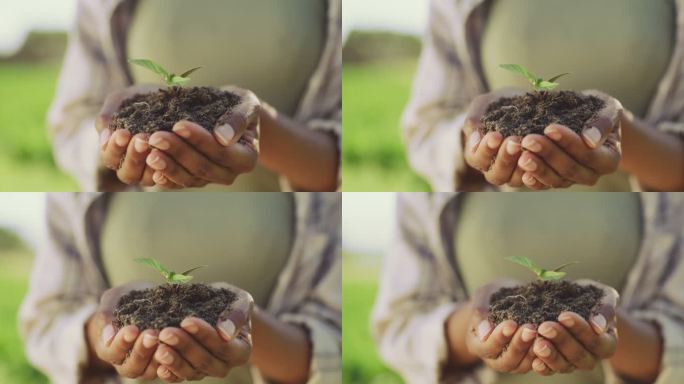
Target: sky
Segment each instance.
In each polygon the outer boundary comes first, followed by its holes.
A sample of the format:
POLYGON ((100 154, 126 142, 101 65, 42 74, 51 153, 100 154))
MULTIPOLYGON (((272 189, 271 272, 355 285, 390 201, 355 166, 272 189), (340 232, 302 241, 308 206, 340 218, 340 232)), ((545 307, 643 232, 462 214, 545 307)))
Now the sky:
MULTIPOLYGON (((66 30, 71 26, 75 13, 76 0, 0 0, 0 53, 10 53, 20 47, 26 35, 31 29, 54 30, 66 30)), ((421 34, 427 19, 427 0, 343 0, 343 32, 345 36, 352 29, 388 30, 414 34, 421 34)))

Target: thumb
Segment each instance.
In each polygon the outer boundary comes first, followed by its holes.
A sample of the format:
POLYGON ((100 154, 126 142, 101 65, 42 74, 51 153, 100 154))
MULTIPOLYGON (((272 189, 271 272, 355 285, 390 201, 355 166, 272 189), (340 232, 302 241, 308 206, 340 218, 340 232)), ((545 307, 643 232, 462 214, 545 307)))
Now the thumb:
POLYGON ((214 129, 214 134, 219 143, 225 146, 230 146, 235 144, 242 137, 246 130, 254 126, 259 124, 259 115, 260 105, 259 101, 252 92, 247 92, 241 96, 241 100, 239 104, 219 118, 214 129))
POLYGON ((221 336, 224 340, 229 341, 236 337, 240 330, 245 328, 250 329, 251 327, 251 314, 253 310, 254 302, 252 297, 248 292, 241 290, 237 292, 238 297, 220 317, 217 327, 221 336))
POLYGON ((599 91, 584 91, 583 94, 601 99, 605 104, 597 116, 586 123, 581 135, 586 144, 593 149, 597 148, 603 145, 606 140, 618 127, 623 108, 618 100, 599 91))

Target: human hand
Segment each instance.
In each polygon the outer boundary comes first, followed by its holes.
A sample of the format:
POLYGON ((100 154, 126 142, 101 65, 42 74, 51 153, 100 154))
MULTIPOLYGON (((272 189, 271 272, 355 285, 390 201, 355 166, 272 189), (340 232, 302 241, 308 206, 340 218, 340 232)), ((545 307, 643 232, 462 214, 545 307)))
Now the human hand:
POLYGON ((153 287, 148 283, 131 283, 125 285, 112 288, 108 290, 102 295, 99 307, 96 313, 92 315, 86 324, 86 338, 91 355, 94 364, 113 367, 119 375, 129 378, 141 378, 147 380, 156 379, 158 364, 152 359, 158 344, 158 332, 153 330, 145 330, 142 334, 136 326, 130 325, 117 330, 112 323, 112 313, 120 298, 132 290, 138 290, 153 287))
POLYGON ((160 345, 154 355, 154 359, 159 365, 156 372, 159 378, 167 382, 176 382, 184 380, 200 380, 207 376, 218 377, 225 377, 233 367, 246 364, 250 357, 252 349, 251 324, 251 316, 254 305, 252 297, 249 293, 226 283, 212 283, 212 287, 229 289, 237 294, 237 300, 219 318, 218 324, 211 325, 201 319, 194 317, 188 317, 181 322, 181 328, 169 327, 162 330, 159 335, 160 345))
POLYGON ((532 368, 532 363, 535 357, 531 349, 537 333, 534 326, 530 324, 518 325, 514 320, 506 320, 494 327, 487 317, 491 295, 499 289, 503 287, 520 285, 516 282, 511 280, 507 280, 484 286, 475 291, 470 301, 473 311, 466 334, 466 345, 470 353, 478 357, 489 367, 499 372, 518 373, 528 373, 532 368))
POLYGON ((574 312, 564 312, 559 315, 558 322, 548 321, 539 325, 538 333, 542 336, 535 341, 533 349, 536 356, 533 362, 533 368, 536 373, 546 376, 556 373, 566 373, 571 372, 575 369, 586 370, 592 370, 600 360, 609 358, 615 353, 618 339, 617 330, 616 307, 619 296, 616 290, 611 287, 587 279, 575 281, 581 285, 591 285, 601 288, 604 292, 604 296, 596 308, 592 312, 589 322, 574 312))
POLYGON ((188 187, 202 187, 209 183, 231 185, 238 175, 252 171, 256 165, 259 153, 259 120, 261 105, 259 99, 250 91, 232 86, 220 88, 236 94, 241 98, 240 103, 219 119, 213 134, 197 124, 187 121, 179 121, 173 127, 171 132, 154 132, 149 139, 149 143, 153 148, 147 158, 147 164, 153 171, 152 179, 158 185, 164 188, 177 186, 188 187))
POLYGON ((521 147, 521 138, 517 136, 510 136, 505 139, 499 132, 490 132, 483 136, 480 130, 482 126, 481 120, 490 104, 504 97, 512 97, 524 94, 521 90, 510 88, 501 90, 481 95, 475 98, 470 104, 463 129, 465 141, 464 155, 466 163, 471 167, 483 173, 486 180, 493 185, 502 185, 506 184, 512 187, 519 187, 523 185, 522 178, 523 172, 517 165, 522 152, 521 147))
POLYGON ((518 159, 518 165, 524 172, 522 178, 524 185, 533 189, 564 188, 574 184, 594 185, 600 176, 616 172, 621 159, 621 133, 620 120, 623 114, 623 108, 620 102, 614 98, 599 91, 584 91, 583 94, 598 97, 604 101, 605 105, 595 118, 586 124, 581 137, 567 127, 557 124, 551 124, 545 130, 543 135, 533 134, 525 136, 522 141, 522 147, 527 150, 518 159))

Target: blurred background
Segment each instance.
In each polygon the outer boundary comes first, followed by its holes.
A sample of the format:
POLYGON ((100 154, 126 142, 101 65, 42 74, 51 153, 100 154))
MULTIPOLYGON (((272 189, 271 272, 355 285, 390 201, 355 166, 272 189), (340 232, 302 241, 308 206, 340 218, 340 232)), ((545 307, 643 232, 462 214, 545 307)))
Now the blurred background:
POLYGON ((54 163, 46 129, 46 113, 54 93, 57 78, 67 39, 66 31, 71 25, 75 15, 75 1, 33 0, 1 0, 0 9, 0 191, 24 191, 31 190, 48 191, 77 190, 77 183, 58 171, 54 163))
POLYGON ((17 315, 20 304, 27 290, 32 261, 35 248, 44 234, 43 214, 44 208, 44 195, 40 193, 3 193, 0 197, 0 383, 47 383, 47 379, 29 364, 26 359, 23 346, 18 333, 17 322, 17 315))
POLYGON ((412 81, 421 47, 421 36, 427 22, 428 2, 424 0, 343 0, 343 30, 345 37, 343 49, 343 190, 348 191, 428 191, 428 185, 409 168, 400 132, 400 120, 403 109, 409 97, 412 81))
POLYGON ((343 383, 362 383, 385 384, 402 383, 401 379, 381 362, 369 330, 369 320, 378 285, 378 277, 382 260, 390 243, 394 229, 395 193, 373 193, 349 192, 344 194, 342 227, 343 235, 343 281, 342 285, 343 295, 343 383))

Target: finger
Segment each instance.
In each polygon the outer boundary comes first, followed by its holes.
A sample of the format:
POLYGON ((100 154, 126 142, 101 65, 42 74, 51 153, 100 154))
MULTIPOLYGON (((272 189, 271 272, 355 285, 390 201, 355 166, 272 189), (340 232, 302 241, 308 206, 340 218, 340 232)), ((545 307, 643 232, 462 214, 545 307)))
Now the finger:
POLYGON ((154 182, 153 176, 155 172, 151 167, 147 166, 145 166, 141 180, 140 184, 146 187, 150 187, 155 185, 155 180, 154 182))
POLYGON ((110 139, 113 133, 111 129, 107 128, 105 128, 100 132, 99 136, 100 150, 103 151, 105 150, 110 139))
POLYGON ((550 376, 554 374, 554 373, 542 360, 537 357, 536 356, 532 363, 532 367, 535 373, 536 373, 542 376, 550 376))
POLYGON ((160 344, 155 353, 154 358, 158 363, 172 372, 176 376, 182 379, 191 380, 196 380, 203 375, 199 372, 174 349, 164 344, 160 344))
MULTIPOLYGON (((466 151, 466 160, 470 166, 482 172, 485 172, 490 169, 501 144, 503 142, 503 138, 501 134, 497 132, 488 132, 482 139, 477 146, 471 147, 470 150, 466 151)), ((480 132, 475 132, 471 135, 480 135, 480 132)))
POLYGON ((512 136, 505 139, 500 147, 494 163, 490 169, 484 174, 487 181, 494 185, 502 185, 509 182, 517 166, 517 162, 521 152, 520 138, 512 136))
POLYGON ((142 376, 145 372, 151 360, 157 345, 157 336, 155 331, 146 330, 137 338, 133 347, 123 364, 116 367, 117 372, 121 375, 128 378, 137 378, 142 376))
POLYGON ((590 370, 594 368, 596 360, 592 354, 584 348, 582 344, 562 325, 556 322, 547 321, 541 324, 538 329, 540 334, 547 339, 551 341, 559 353, 571 364, 580 369, 586 370, 590 370))
POLYGON ((520 363, 515 369, 511 371, 511 373, 520 374, 525 374, 533 369, 532 365, 534 360, 536 357, 531 347, 530 349, 529 347, 528 352, 520 363))
POLYGON ((573 371, 574 367, 562 356, 551 342, 542 338, 537 338, 533 346, 533 349, 538 358, 542 360, 549 368, 555 372, 562 373, 568 373, 573 371))
POLYGON ((564 126, 557 124, 551 124, 545 130, 545 135, 548 137, 564 150, 579 163, 601 175, 611 173, 617 169, 621 156, 619 146, 613 145, 602 145, 594 149, 588 147, 582 139, 575 132, 564 126))
POLYGON ((594 91, 586 91, 583 93, 592 95, 601 99, 605 102, 603 109, 592 119, 586 123, 582 133, 582 137, 587 145, 591 148, 599 148, 606 140, 618 127, 622 106, 617 100, 600 92, 594 91))
POLYGON ((598 175, 592 170, 580 164, 552 141, 546 137, 541 135, 532 134, 525 137, 522 141, 522 147, 533 153, 539 157, 555 171, 561 178, 574 181, 574 182, 586 185, 594 185, 598 179, 598 175))
POLYGON ((520 157, 518 161, 518 166, 526 172, 532 175, 537 180, 549 187, 556 188, 560 188, 566 184, 565 180, 562 178, 541 159, 537 156, 529 151, 525 151, 520 157))
POLYGON ((158 365, 157 372, 156 370, 156 375, 165 382, 168 383, 177 383, 182 381, 182 379, 177 376, 168 368, 162 365, 158 365))
POLYGON ((571 333, 573 337, 579 341, 586 350, 599 358, 603 358, 614 355, 616 348, 616 338, 614 334, 609 332, 605 332, 599 334, 593 329, 592 325, 579 315, 573 312, 564 312, 559 315, 558 321, 571 333))
POLYGON ((145 163, 147 155, 149 152, 149 147, 146 134, 138 134, 133 137, 129 143, 125 158, 121 166, 117 171, 117 177, 124 183, 130 185, 139 183, 141 181, 146 164, 145 163))
POLYGON ((105 166, 113 170, 117 170, 126 151, 131 138, 131 133, 127 130, 116 130, 108 141, 105 148, 102 152, 102 156, 105 166))
POLYGON ((521 169, 522 168, 516 166, 515 170, 508 183, 508 186, 514 188, 519 188, 523 186, 524 184, 522 178, 525 171, 521 169))
POLYGON ((139 330, 136 326, 130 325, 122 328, 116 334, 109 345, 105 344, 103 351, 103 356, 104 360, 114 365, 121 365, 125 360, 129 352, 132 348, 139 334, 139 330))
POLYGON ((177 185, 184 187, 193 187, 201 185, 200 180, 196 177, 188 172, 185 168, 180 165, 171 157, 162 151, 155 148, 151 152, 146 161, 149 166, 156 171, 162 172, 165 177, 177 185))
POLYGON ((511 320, 505 320, 496 326, 489 336, 483 341, 480 350, 480 356, 487 359, 494 359, 499 357, 502 353, 504 349, 510 342, 517 329, 517 324, 511 320))
POLYGON ((161 188, 165 190, 178 190, 183 188, 183 187, 175 183, 169 179, 160 171, 154 171, 153 176, 153 181, 157 187, 161 188))
POLYGON ((181 329, 175 328, 164 328, 160 334, 160 341, 170 346, 179 353, 181 357, 187 361, 197 370, 207 375, 215 377, 225 377, 228 373, 229 369, 227 363, 217 359, 214 355, 200 344, 190 335, 181 329))
POLYGON ((144 372, 140 377, 143 381, 144 380, 150 381, 155 379, 159 376, 158 375, 157 371, 160 366, 157 361, 151 360, 149 364, 147 366, 144 372))
POLYGON ((528 324, 518 328, 518 329, 500 357, 495 364, 500 371, 509 372, 516 369, 527 355, 536 337, 536 332, 533 326, 528 324))
POLYGON ((530 189, 535 190, 547 190, 551 188, 538 180, 530 173, 524 171, 522 178, 522 181, 525 186, 530 189))
MULTIPOLYGON (((190 175, 196 178, 217 183, 228 184, 233 182, 236 174, 229 169, 214 162, 207 157, 200 151, 186 142, 176 134, 169 132, 156 132, 150 138, 150 144, 157 149, 162 150, 165 158, 170 157, 173 162, 181 166, 190 175)), ((176 183, 178 181, 166 170, 153 167, 156 170, 161 170, 176 183)))
POLYGON ((259 122, 260 104, 258 98, 251 92, 241 93, 241 102, 230 111, 218 119, 216 126, 213 131, 214 135, 221 145, 228 146, 234 145, 243 135, 248 128, 253 125, 257 127, 259 122))
POLYGON ((205 322, 204 320, 193 317, 188 317, 181 322, 181 327, 210 352, 214 356, 221 361, 228 364, 229 367, 245 364, 248 360, 251 353, 251 338, 247 340, 242 340, 238 337, 233 337, 231 341, 227 341, 220 335, 221 331, 205 322))

